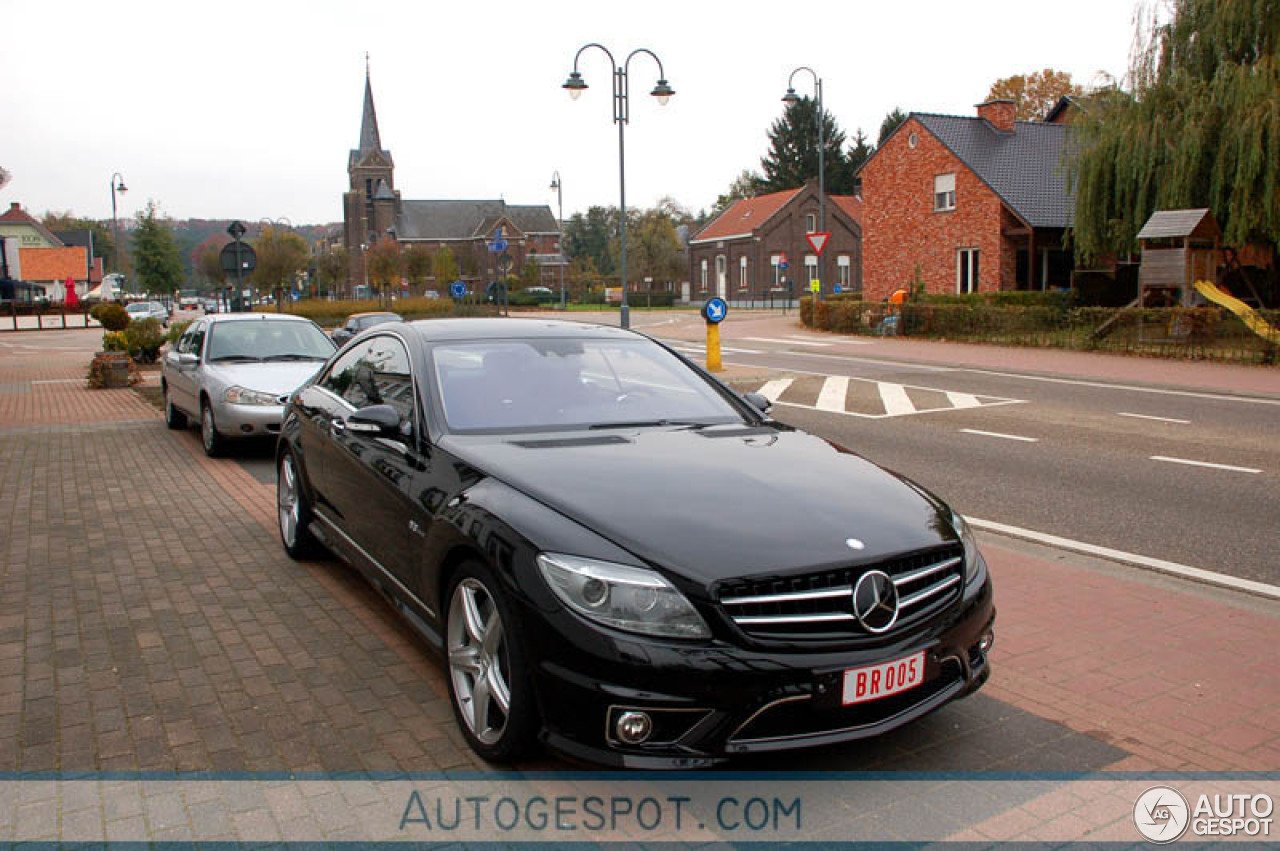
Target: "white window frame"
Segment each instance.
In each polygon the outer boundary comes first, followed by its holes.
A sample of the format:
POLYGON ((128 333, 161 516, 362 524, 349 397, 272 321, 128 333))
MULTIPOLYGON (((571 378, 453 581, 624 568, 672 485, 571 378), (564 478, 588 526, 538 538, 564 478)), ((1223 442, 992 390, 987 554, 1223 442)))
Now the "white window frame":
POLYGON ((980 250, 976 247, 956 248, 956 294, 969 294, 978 292, 980 283, 980 250), (966 279, 969 289, 965 289, 966 279))
POLYGON ((817 233, 817 213, 806 213, 806 234, 817 233))
POLYGON ((742 255, 739 261, 739 279, 738 286, 739 290, 744 290, 748 288, 748 256, 742 255))
POLYGON ((780 288, 782 285, 781 255, 776 254, 771 256, 770 260, 772 268, 772 279, 774 288, 780 288))
POLYGON ((952 173, 935 175, 934 188, 934 212, 940 212, 956 210, 956 173, 952 173))
POLYGON ((851 281, 851 264, 849 255, 841 255, 837 257, 837 282, 845 291, 849 290, 851 281))
POLYGON ((806 272, 806 278, 802 285, 805 292, 809 292, 810 282, 818 278, 818 259, 817 255, 811 254, 806 254, 804 258, 804 265, 806 272))
POLYGON ((708 260, 704 258, 701 260, 700 271, 700 291, 706 292, 708 288, 708 269, 709 267, 708 260))

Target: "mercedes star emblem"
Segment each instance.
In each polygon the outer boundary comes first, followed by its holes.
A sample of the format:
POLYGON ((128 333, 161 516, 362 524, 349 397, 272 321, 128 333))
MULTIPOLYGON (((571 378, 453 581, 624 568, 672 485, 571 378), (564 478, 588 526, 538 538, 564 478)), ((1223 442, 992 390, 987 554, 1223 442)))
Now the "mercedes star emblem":
POLYGON ((896 622, 899 612, 899 599, 896 587, 890 577, 881 570, 871 570, 861 576, 853 589, 852 598, 853 612, 859 622, 869 633, 878 634, 888 631, 896 622))

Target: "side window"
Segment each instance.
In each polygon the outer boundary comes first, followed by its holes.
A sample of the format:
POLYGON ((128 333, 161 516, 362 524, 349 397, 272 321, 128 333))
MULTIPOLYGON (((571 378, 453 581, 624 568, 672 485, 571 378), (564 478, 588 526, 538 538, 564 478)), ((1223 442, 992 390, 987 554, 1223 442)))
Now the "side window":
POLYGON ((358 407, 363 405, 351 402, 348 394, 355 382, 357 367, 362 357, 367 350, 367 346, 362 346, 358 349, 346 353, 333 364, 328 373, 318 385, 358 407))
POLYGON ((188 332, 186 349, 179 348, 179 352, 186 351, 199 357, 202 353, 203 345, 206 335, 207 323, 203 322, 197 322, 188 332))
POLYGON ((367 383, 370 400, 369 404, 387 404, 397 409, 403 419, 412 419, 414 410, 413 386, 408 354, 402 343, 396 338, 389 336, 379 336, 370 341, 367 353, 361 362, 361 379, 367 383))

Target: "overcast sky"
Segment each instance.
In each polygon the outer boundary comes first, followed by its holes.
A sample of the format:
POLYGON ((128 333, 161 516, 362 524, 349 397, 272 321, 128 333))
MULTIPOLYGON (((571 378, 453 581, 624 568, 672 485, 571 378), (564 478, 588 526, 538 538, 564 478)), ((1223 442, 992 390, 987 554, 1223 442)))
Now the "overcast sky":
MULTIPOLYGON (((340 221, 348 150, 357 145, 367 50, 382 139, 396 161, 395 183, 405 199, 486 198, 556 206, 549 184, 554 170, 563 177, 565 214, 618 202, 618 138, 610 101, 610 65, 602 52, 587 51, 580 69, 591 88, 575 103, 561 87, 580 45, 600 41, 620 59, 637 46, 656 51, 677 94, 665 108, 647 95, 659 74, 648 56, 631 63, 631 121, 626 131, 628 205, 649 206, 666 194, 693 210, 709 206, 743 168, 757 169, 791 69, 809 64, 823 77, 826 106, 849 136, 861 126, 874 142, 881 120, 892 108, 969 115, 997 78, 1053 66, 1087 84, 1100 71, 1122 76, 1132 36, 1133 0, 967 0, 804 2, 635 2, 275 2, 32 2, 0 0, 3 23, 0 163, 14 178, 0 193, 0 208, 19 200, 29 211, 66 210, 97 219, 110 217, 110 176, 119 170, 129 187, 120 212, 130 214, 152 199, 174 218, 285 218, 296 224, 340 221)), ((797 75, 797 91, 812 94, 812 80, 797 75)))

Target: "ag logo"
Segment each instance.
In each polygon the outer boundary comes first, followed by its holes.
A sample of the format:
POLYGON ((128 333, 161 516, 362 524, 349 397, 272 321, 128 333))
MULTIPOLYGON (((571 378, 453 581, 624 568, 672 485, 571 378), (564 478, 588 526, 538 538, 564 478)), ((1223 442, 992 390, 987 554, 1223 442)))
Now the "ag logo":
POLYGON ((1190 809, 1186 799, 1177 791, 1167 786, 1155 786, 1142 793, 1135 803, 1133 813, 1135 825, 1144 838, 1156 844, 1166 844, 1178 839, 1186 832, 1190 819, 1190 809))

